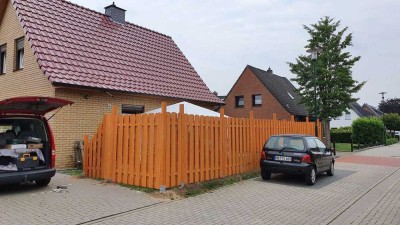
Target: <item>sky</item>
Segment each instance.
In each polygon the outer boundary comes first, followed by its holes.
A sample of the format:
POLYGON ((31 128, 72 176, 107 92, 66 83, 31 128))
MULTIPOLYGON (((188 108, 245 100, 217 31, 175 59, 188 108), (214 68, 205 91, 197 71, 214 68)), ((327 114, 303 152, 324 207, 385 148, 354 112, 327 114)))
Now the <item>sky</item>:
MULTIPOLYGON (((387 92, 385 98, 391 98, 400 97, 400 0, 356 0, 352 1, 340 0, 331 1, 317 0, 204 0, 114 0, 116 5, 126 10, 126 20, 130 22, 150 29, 171 36, 178 46, 207 85, 211 91, 217 91, 219 95, 226 95, 242 72, 247 64, 266 70, 270 67, 275 74, 289 78, 295 77, 290 71, 287 62, 294 62, 299 55, 306 55, 304 47, 309 37, 302 26, 316 23, 322 17, 329 16, 341 21, 342 28, 347 27, 349 32, 353 33, 353 46, 347 49, 353 56, 361 56, 361 60, 353 67, 353 78, 358 81, 366 81, 365 87, 353 97, 360 98, 359 104, 367 103, 377 107, 381 99, 379 92, 387 92)), ((69 0, 75 3, 100 12, 104 12, 104 7, 112 4, 112 0, 69 0)))

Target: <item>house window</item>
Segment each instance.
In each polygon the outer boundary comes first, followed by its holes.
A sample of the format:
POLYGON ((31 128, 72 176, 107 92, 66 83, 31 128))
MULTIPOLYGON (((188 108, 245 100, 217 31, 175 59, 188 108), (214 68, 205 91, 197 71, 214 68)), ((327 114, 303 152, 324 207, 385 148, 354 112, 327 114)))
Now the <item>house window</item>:
POLYGON ((123 104, 121 108, 122 110, 122 114, 139 114, 144 113, 144 106, 140 105, 129 105, 123 104))
POLYGON ((16 63, 15 70, 20 70, 24 68, 24 38, 20 38, 16 40, 16 52, 15 57, 16 63))
POLYGON ((243 108, 244 106, 244 96, 236 96, 235 98, 235 102, 236 108, 243 108))
POLYGON ((350 114, 345 114, 345 120, 351 120, 351 114, 349 113, 350 114))
POLYGON ((254 95, 252 96, 253 102, 253 106, 261 106, 262 104, 262 99, 261 95, 254 95))
POLYGON ((291 92, 287 92, 288 96, 293 100, 296 99, 289 93, 291 92))
POLYGON ((0 75, 6 73, 6 45, 2 45, 1 47, 0 45, 0 75))

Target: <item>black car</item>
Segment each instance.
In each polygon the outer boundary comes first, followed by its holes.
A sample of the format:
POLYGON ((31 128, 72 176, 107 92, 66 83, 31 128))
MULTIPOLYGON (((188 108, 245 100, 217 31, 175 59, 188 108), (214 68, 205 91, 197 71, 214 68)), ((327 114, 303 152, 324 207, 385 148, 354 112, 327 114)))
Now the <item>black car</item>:
POLYGON ((274 135, 268 139, 263 148, 260 161, 261 173, 263 179, 268 181, 271 177, 271 173, 301 174, 305 175, 305 180, 308 185, 313 185, 316 180, 316 174, 325 172, 330 176, 334 176, 335 150, 327 148, 317 137, 302 135, 274 135))

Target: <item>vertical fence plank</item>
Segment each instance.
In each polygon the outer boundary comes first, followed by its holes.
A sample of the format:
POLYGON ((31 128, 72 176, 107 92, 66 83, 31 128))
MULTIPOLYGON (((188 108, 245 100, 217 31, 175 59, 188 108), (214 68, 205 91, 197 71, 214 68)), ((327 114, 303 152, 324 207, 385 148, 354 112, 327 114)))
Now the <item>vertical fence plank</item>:
POLYGON ((195 152, 194 156, 195 160, 195 174, 194 179, 195 177, 195 182, 199 182, 200 180, 200 132, 199 128, 200 126, 200 118, 197 114, 195 117, 195 138, 195 152))
POLYGON ((135 124, 135 135, 137 142, 136 140, 135 147, 135 172, 134 185, 139 186, 141 186, 141 175, 142 177, 141 169, 142 157, 143 153, 142 144, 143 139, 142 132, 142 115, 136 115, 135 124))
POLYGON ((124 133, 123 126, 123 116, 119 114, 118 119, 117 138, 117 151, 116 166, 117 168, 116 173, 117 177, 116 182, 118 183, 122 183, 122 174, 123 156, 123 131, 124 133))
POLYGON ((148 116, 147 114, 143 114, 142 117, 142 137, 141 156, 141 186, 145 187, 149 187, 147 185, 147 171, 148 147, 148 116))
POLYGON ((135 147, 135 141, 139 141, 136 139, 135 138, 135 115, 130 115, 129 118, 129 148, 128 152, 129 158, 129 164, 128 162, 129 168, 129 175, 128 184, 130 185, 134 185, 135 169, 135 156, 136 152, 135 147))
MULTIPOLYGON (((153 188, 159 188, 159 186, 157 187, 154 186, 154 180, 155 170, 154 166, 155 160, 154 161, 155 151, 155 118, 154 114, 149 114, 149 131, 148 135, 149 139, 148 146, 148 172, 147 170, 148 176, 148 187, 153 188)), ((158 128, 160 128, 161 122, 161 114, 157 114, 157 124, 158 128)), ((161 164, 162 159, 159 159, 161 160, 157 162, 157 166, 161 164)))
POLYGON ((209 147, 210 139, 209 134, 210 122, 209 117, 205 117, 205 153, 205 180, 209 180, 210 178, 210 170, 209 172, 210 166, 210 151, 209 147))
POLYGON ((129 116, 125 116, 127 115, 123 116, 123 141, 122 139, 123 144, 123 148, 122 155, 123 159, 121 160, 122 162, 123 174, 122 179, 122 183, 126 184, 128 183, 128 179, 129 163, 128 165, 129 159, 129 148, 128 150, 129 144, 129 116))
POLYGON ((83 171, 85 176, 88 176, 88 163, 90 159, 88 152, 89 150, 89 144, 90 144, 89 140, 89 136, 87 135, 85 135, 84 138, 84 152, 83 157, 84 155, 83 167, 83 171))
POLYGON ((214 156, 215 148, 215 119, 216 118, 212 117, 210 119, 210 179, 215 179, 215 160, 214 156))
POLYGON ((169 113, 167 113, 166 118, 166 134, 165 138, 166 144, 165 164, 165 179, 166 187, 168 188, 172 186, 171 183, 171 114, 169 113))
POLYGON ((97 156, 97 146, 98 134, 97 131, 94 135, 92 143, 92 150, 91 155, 92 159, 91 166, 91 176, 96 178, 97 177, 96 170, 95 166, 96 168, 97 159, 96 154, 97 156))
POLYGON ((97 138, 98 144, 98 151, 96 157, 97 157, 96 170, 97 178, 102 178, 101 173, 101 160, 102 152, 104 151, 103 144, 103 124, 104 123, 100 124, 97 132, 98 136, 98 140, 97 138))
POLYGON ((204 181, 205 179, 205 144, 204 135, 205 131, 204 116, 200 116, 200 181, 204 181))
POLYGON ((171 128, 171 186, 176 186, 179 184, 178 177, 178 170, 177 166, 178 158, 178 145, 177 140, 178 128, 177 130, 178 122, 178 118, 176 113, 172 113, 171 128))
POLYGON ((189 136, 190 134, 189 141, 189 155, 190 159, 189 164, 189 181, 190 183, 194 183, 195 181, 195 150, 194 135, 195 137, 194 128, 194 117, 195 116, 191 115, 189 117, 189 136))

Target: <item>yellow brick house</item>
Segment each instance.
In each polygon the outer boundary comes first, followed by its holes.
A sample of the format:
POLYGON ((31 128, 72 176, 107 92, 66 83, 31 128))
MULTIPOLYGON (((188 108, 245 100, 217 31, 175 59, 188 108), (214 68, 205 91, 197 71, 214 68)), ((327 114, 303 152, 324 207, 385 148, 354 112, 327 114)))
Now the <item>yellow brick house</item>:
POLYGON ((74 141, 83 139, 84 134, 94 133, 104 114, 111 111, 112 106, 116 106, 124 113, 140 113, 158 108, 164 100, 171 105, 183 100, 212 109, 224 103, 212 93, 174 42, 171 37, 125 21, 125 11, 113 4, 105 8, 105 13, 100 13, 63 0, 0 0, 0 100, 13 97, 26 96, 44 96, 61 98, 73 101, 73 105, 65 107, 50 120, 55 137, 57 151, 56 166, 60 168, 75 167, 74 141))

